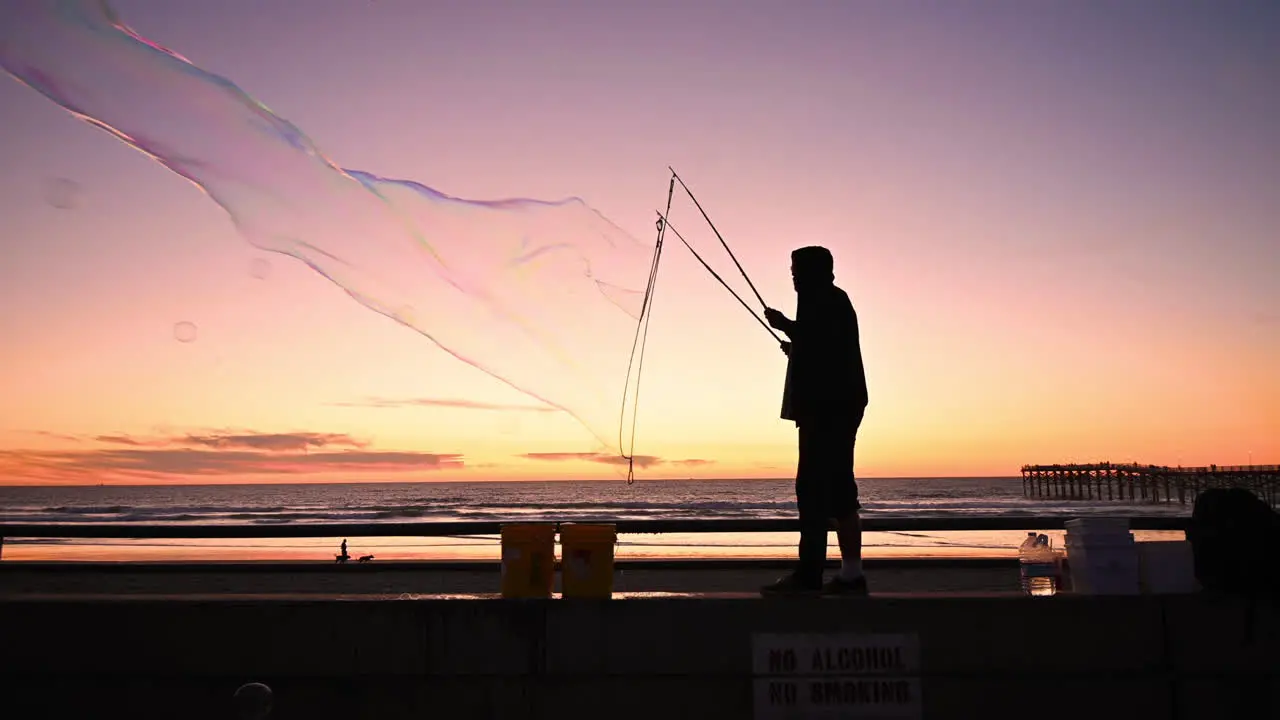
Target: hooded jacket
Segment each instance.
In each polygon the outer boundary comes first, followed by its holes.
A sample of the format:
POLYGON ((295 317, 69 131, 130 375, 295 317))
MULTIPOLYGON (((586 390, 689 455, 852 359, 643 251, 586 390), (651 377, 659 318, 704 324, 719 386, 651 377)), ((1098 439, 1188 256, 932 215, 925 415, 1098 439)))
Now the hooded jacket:
POLYGON ((854 423, 868 405, 868 392, 861 353, 857 317, 848 295, 835 285, 798 293, 795 320, 786 331, 792 343, 788 361, 783 397, 781 418, 801 424, 839 425, 854 423))

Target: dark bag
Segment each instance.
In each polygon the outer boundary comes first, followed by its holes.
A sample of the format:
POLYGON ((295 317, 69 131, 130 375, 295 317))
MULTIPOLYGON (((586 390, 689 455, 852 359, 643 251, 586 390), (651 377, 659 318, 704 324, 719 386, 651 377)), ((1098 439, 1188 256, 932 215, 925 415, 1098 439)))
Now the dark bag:
POLYGON ((1196 500, 1187 536, 1192 545, 1195 575, 1205 591, 1238 594, 1280 592, 1280 515, 1250 491, 1239 488, 1213 489, 1202 492, 1196 500))

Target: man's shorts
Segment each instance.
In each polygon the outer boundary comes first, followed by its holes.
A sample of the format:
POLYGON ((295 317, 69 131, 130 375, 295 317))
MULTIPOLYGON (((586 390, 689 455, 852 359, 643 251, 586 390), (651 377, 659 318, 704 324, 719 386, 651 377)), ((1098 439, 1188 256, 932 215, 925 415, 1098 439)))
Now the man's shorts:
POLYGON ((854 450, 857 431, 863 417, 859 413, 852 423, 803 423, 798 427, 799 441, 799 457, 796 481, 797 501, 801 515, 816 515, 828 518, 843 518, 861 508, 854 472, 854 450))

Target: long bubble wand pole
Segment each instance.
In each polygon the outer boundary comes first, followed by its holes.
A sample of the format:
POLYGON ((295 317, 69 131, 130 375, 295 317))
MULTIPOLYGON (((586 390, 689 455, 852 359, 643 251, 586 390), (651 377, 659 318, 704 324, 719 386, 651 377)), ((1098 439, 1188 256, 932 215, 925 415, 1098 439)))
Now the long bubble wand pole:
MULTIPOLYGON (((636 422, 638 415, 638 406, 640 381, 643 365, 644 348, 647 343, 647 334, 653 297, 666 228, 666 223, 660 219, 657 225, 657 237, 648 280, 629 362, 623 393, 619 429, 619 452, 622 452, 627 392, 630 387, 631 370, 634 364, 636 368, 635 394, 629 450, 621 456, 628 461, 627 485, 634 485, 634 455, 636 422), (639 362, 636 366, 636 352, 639 346, 639 362)), ((676 178, 673 171, 668 190, 667 213, 669 214, 672 202, 676 178)))
POLYGON ((678 175, 674 169, 669 166, 674 179, 679 182, 713 231, 737 267, 763 308, 768 309, 767 305, 730 248, 706 212, 700 204, 690 189, 678 175))
POLYGON ((779 344, 784 342, 752 309, 716 272, 668 221, 662 213, 658 213, 659 224, 663 225, 675 235, 689 250, 708 272, 726 288, 751 315, 754 319, 764 327, 779 344))

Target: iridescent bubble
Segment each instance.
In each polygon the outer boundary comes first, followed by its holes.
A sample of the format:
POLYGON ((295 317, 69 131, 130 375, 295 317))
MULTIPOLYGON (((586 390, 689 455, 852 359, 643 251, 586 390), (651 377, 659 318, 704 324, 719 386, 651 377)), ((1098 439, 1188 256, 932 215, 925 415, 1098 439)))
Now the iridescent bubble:
POLYGON ((267 685, 255 682, 245 684, 238 688, 234 694, 233 699, 239 717, 245 720, 264 720, 271 714, 273 703, 273 693, 267 685))
POLYGON ((173 328, 174 338, 180 342, 187 343, 193 342, 197 339, 198 329, 194 323, 186 321, 182 321, 175 324, 173 328))
POLYGON ((263 258, 255 258, 250 265, 250 272, 251 276, 257 279, 265 279, 270 275, 272 267, 270 262, 263 258))
POLYGON ((81 193, 81 186, 76 181, 63 177, 50 179, 45 185, 45 199, 48 204, 56 208, 64 210, 73 209, 78 203, 78 198, 81 193))
POLYGON ((341 288, 351 299, 420 333, 457 358, 546 403, 572 414, 607 448, 618 452, 619 412, 652 252, 577 197, 554 202, 531 199, 467 200, 412 181, 391 179, 336 166, 302 131, 251 98, 230 81, 202 70, 177 54, 137 35, 104 2, 0 3, 0 66, 30 87, 198 185, 229 214, 241 235, 256 248, 294 257, 341 288))

